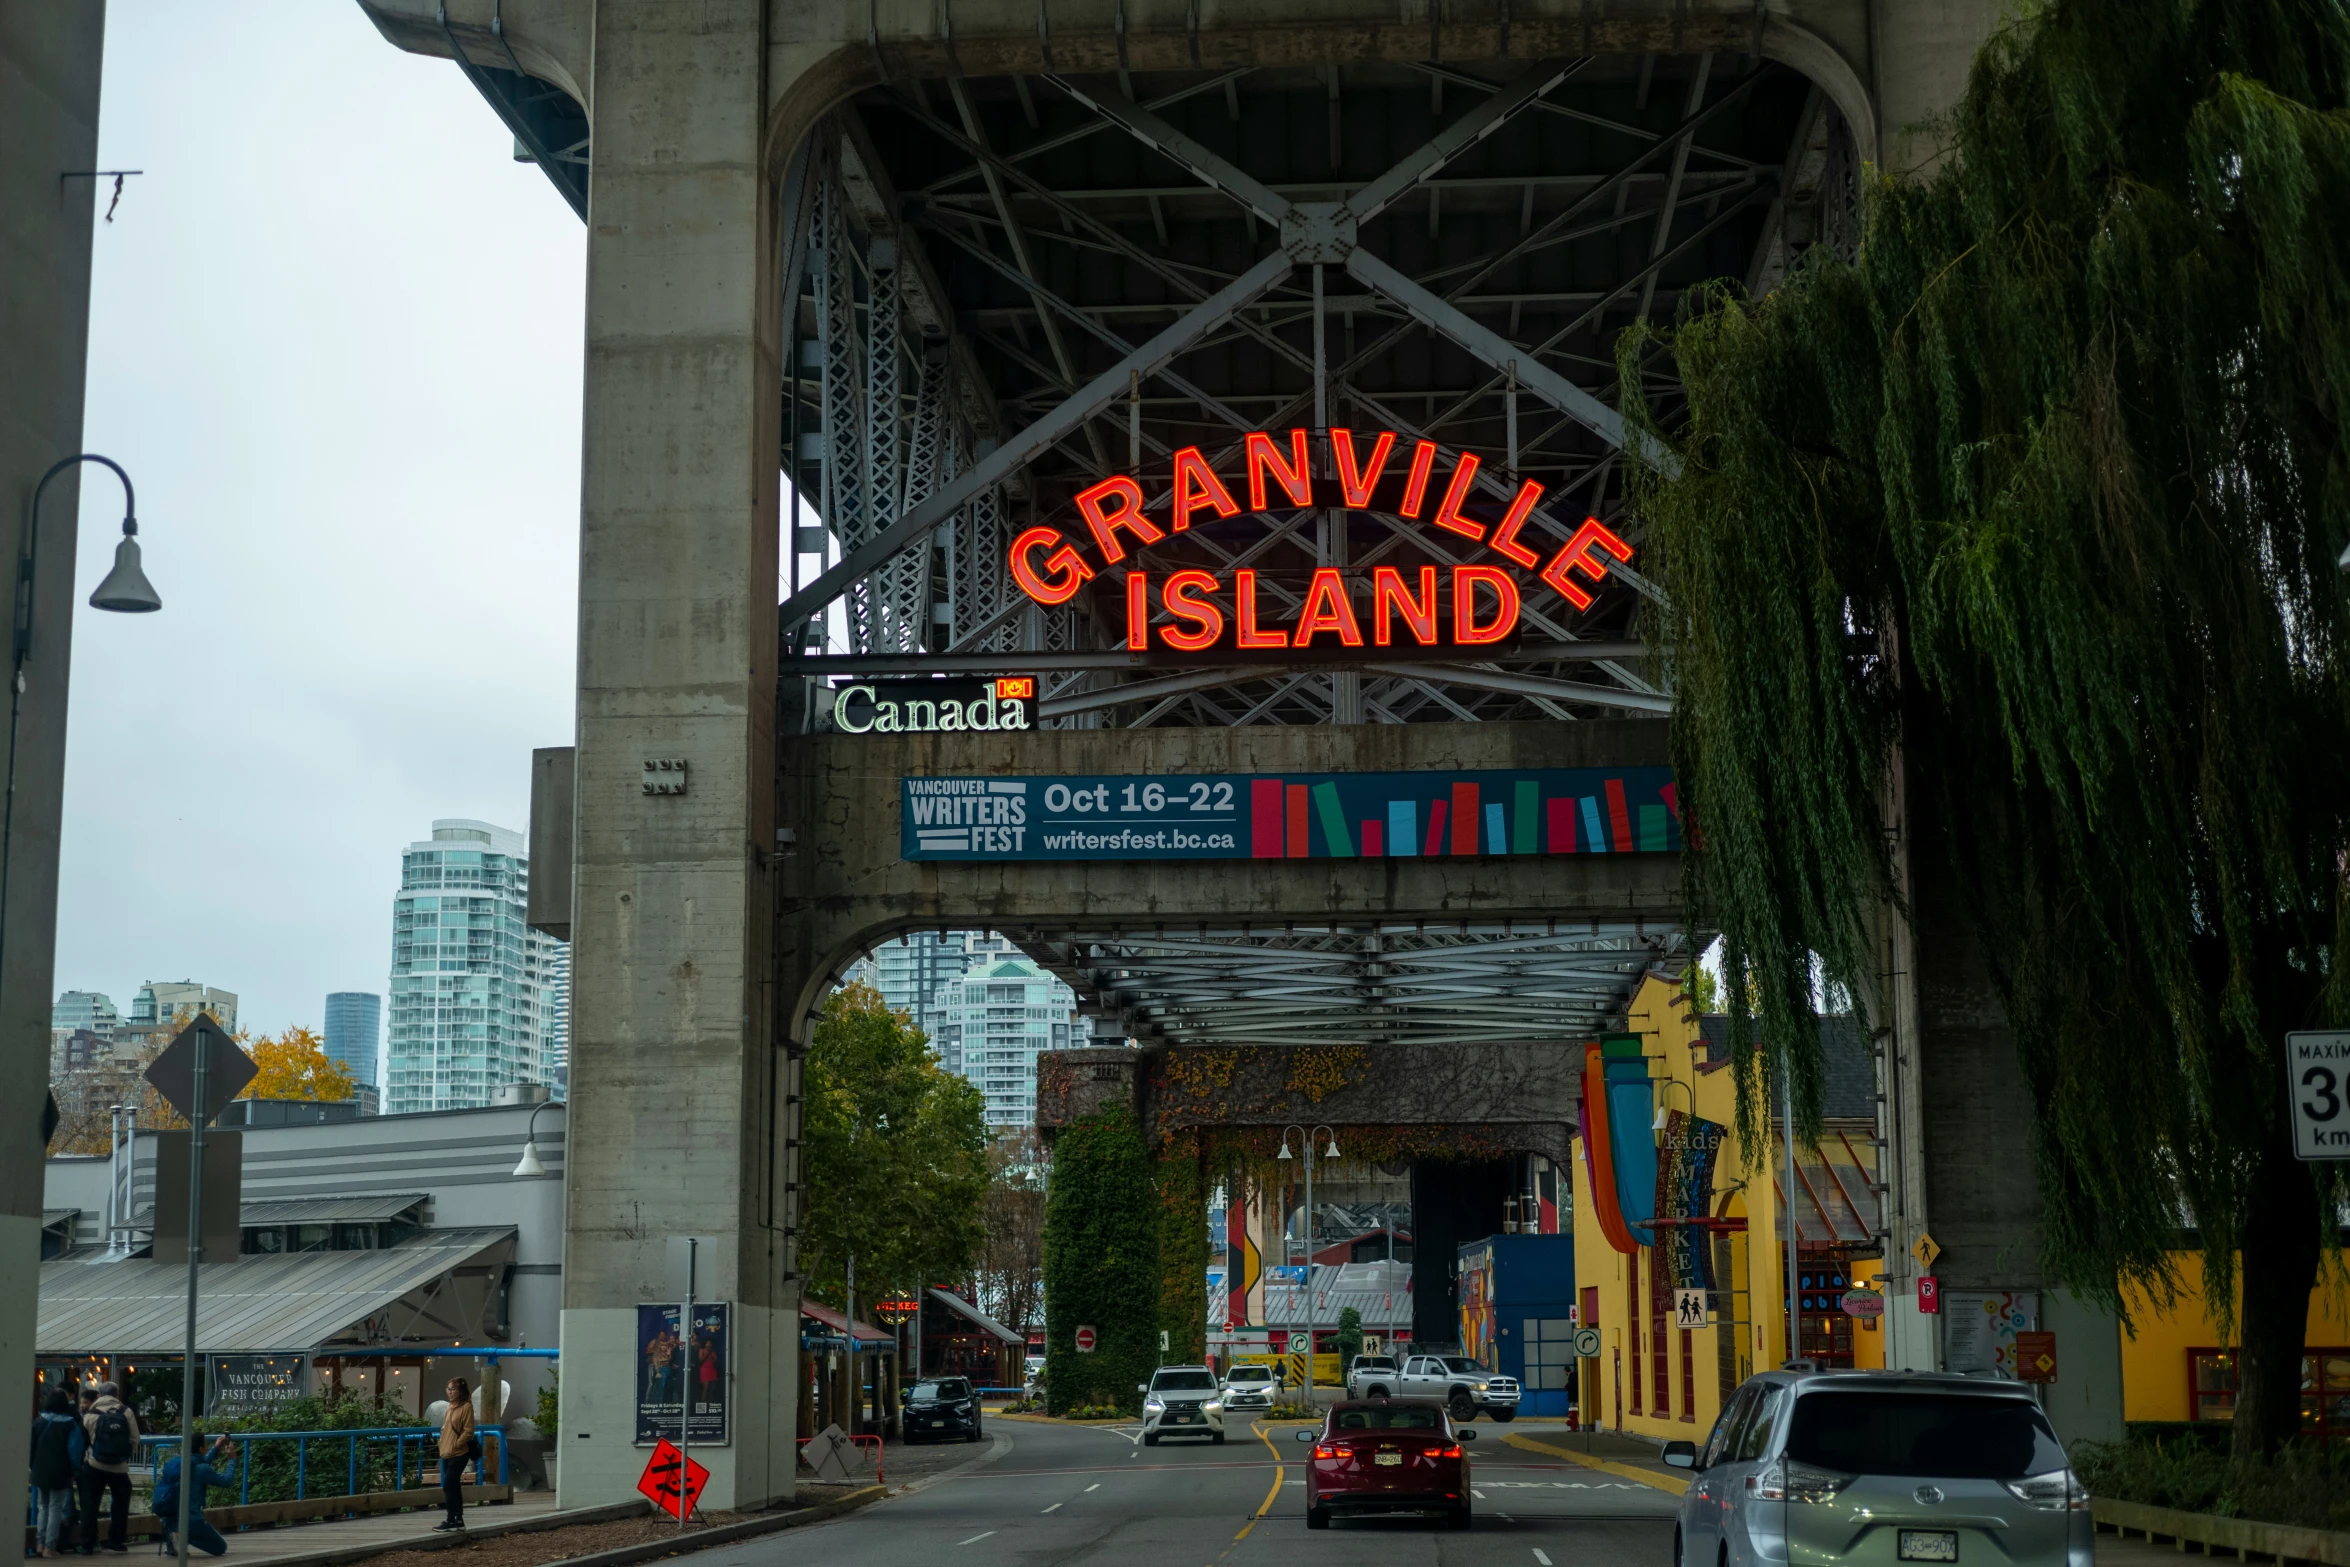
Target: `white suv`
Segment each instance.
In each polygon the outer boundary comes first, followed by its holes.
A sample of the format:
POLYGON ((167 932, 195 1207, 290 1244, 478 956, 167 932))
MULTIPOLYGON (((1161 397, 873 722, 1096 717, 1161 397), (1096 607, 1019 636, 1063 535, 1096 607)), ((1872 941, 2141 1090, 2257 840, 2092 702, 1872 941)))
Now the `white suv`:
POLYGON ((1279 1384, 1273 1368, 1263 1364, 1243 1364, 1232 1367, 1226 1372, 1221 1401, 1225 1411, 1269 1409, 1279 1384))
POLYGON ((1157 1446, 1162 1436, 1187 1435, 1208 1436, 1216 1445, 1225 1442, 1223 1410, 1216 1373, 1206 1366, 1177 1366, 1158 1369, 1149 1384, 1137 1387, 1143 1394, 1143 1445, 1157 1446))

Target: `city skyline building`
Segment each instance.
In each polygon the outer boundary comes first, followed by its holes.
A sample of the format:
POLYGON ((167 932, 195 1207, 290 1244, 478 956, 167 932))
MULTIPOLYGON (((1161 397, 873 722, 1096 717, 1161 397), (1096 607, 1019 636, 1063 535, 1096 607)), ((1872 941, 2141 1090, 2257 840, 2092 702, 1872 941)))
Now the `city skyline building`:
POLYGON ((1011 953, 987 954, 962 976, 939 987, 936 1006, 937 1030, 931 1037, 945 1065, 979 1087, 985 1099, 985 1119, 990 1132, 1034 1126, 1037 1055, 1048 1050, 1067 1049, 1081 1040, 1074 992, 1023 955, 1011 953))
POLYGON ((191 980, 171 981, 149 981, 141 985, 134 997, 130 1017, 117 1034, 146 1035, 174 1035, 201 1013, 209 1013, 222 1028, 232 1034, 237 1030, 238 994, 191 980))
POLYGON ((379 1085, 379 1057, 381 1041, 382 996, 375 992, 330 992, 324 999, 323 1048, 326 1055, 344 1066, 358 1086, 379 1085))
POLYGON ((100 992, 71 990, 61 993, 52 1007, 52 1038, 61 1038, 77 1031, 87 1032, 111 1044, 121 1022, 119 1011, 110 996, 100 992))
POLYGON ((395 901, 383 1096, 384 1114, 398 1114, 488 1105, 496 1089, 522 1082, 552 1085, 558 1081, 560 1037, 552 1032, 557 942, 527 926, 528 841, 522 833, 474 819, 437 819, 428 839, 413 842, 402 852, 402 880, 395 901))

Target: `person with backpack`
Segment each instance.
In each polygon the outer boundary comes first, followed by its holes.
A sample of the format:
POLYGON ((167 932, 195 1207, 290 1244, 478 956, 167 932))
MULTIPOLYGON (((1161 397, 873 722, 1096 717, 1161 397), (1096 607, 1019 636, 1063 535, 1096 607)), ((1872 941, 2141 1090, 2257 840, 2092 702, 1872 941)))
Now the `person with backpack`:
POLYGON ((140 1433, 136 1417, 120 1398, 118 1385, 110 1381, 99 1384, 96 1397, 82 1420, 87 1443, 79 1479, 81 1527, 78 1553, 91 1556, 102 1542, 108 1552, 126 1553, 131 1486, 128 1466, 138 1450, 140 1433), (98 1539, 98 1505, 101 1491, 111 1496, 111 1524, 104 1542, 98 1539))
POLYGON ((73 1416, 74 1401, 70 1394, 61 1388, 49 1391, 31 1432, 31 1479, 37 1502, 37 1550, 42 1558, 62 1557, 60 1542, 72 1520, 74 1507, 75 1466, 71 1439, 79 1428, 73 1416))
MULTIPOLYGON (((203 1517, 207 1489, 214 1486, 227 1487, 236 1483, 234 1476, 222 1473, 215 1464, 225 1463, 235 1450, 231 1437, 220 1435, 195 1464, 188 1528, 188 1546, 218 1556, 226 1554, 226 1539, 203 1517)), ((176 1455, 159 1466, 150 1505, 162 1523, 165 1555, 179 1556, 174 1538, 179 1520, 182 1462, 176 1455)))

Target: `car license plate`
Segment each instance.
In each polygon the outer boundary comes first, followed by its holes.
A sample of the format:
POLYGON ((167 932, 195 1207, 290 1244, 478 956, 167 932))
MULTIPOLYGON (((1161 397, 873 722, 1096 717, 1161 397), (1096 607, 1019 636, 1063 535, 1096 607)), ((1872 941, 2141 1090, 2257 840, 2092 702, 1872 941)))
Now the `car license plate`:
POLYGON ((1381 1466, 1400 1466, 1403 1460, 1401 1453, 1391 1452, 1382 1452, 1375 1455, 1374 1464, 1381 1466))
POLYGON ((943 1428, 947 1422, 943 1419, 939 1418, 934 1418, 929 1423, 932 1428, 943 1428))
POLYGON ((1898 1560, 1948 1563, 1958 1561, 1958 1535, 1953 1531, 1912 1530, 1904 1529, 1898 1534, 1898 1560))

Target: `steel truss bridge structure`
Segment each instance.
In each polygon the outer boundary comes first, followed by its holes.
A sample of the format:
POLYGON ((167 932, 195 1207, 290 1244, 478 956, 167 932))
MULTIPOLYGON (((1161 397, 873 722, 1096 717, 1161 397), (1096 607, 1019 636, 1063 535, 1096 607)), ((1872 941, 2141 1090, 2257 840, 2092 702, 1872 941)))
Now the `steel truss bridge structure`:
POLYGON ((1364 1043, 1461 1044, 1585 1038, 1620 1024, 1632 993, 1649 970, 1687 955, 1681 930, 1644 923, 1464 920, 1444 927, 1427 923, 1176 929, 1087 935, 1031 929, 1016 933, 1022 948, 1089 1000, 1081 1005, 1116 1036, 1179 1044, 1312 1044, 1338 1039, 1364 1043))
MULTIPOLYGON (((1585 607, 1529 582, 1518 636, 1493 649, 1388 647, 1254 658, 1231 650, 1179 658, 1125 646, 1127 609, 1109 572, 1053 607, 1022 593, 1006 566, 1011 539, 1041 522, 1081 538, 1076 493, 1120 472, 1143 481, 1146 511, 1165 514, 1172 454, 1192 447, 1229 475, 1249 431, 1361 429, 1478 457, 1476 503, 1496 514, 1527 479, 1544 489, 1523 539, 1545 553, 1594 515, 1637 546, 1643 528, 1625 509, 1624 464, 1662 461, 1623 420, 1616 338, 1707 283, 1761 292, 1810 244, 1851 245, 1857 159, 1850 131, 1804 76, 1750 54, 1451 61, 1431 56, 1412 66, 1334 57, 1319 67, 905 79, 863 91, 828 113, 793 159, 783 197, 784 471, 792 495, 780 684, 786 721, 806 727, 817 691, 847 675, 1038 674, 1041 722, 1060 729, 1565 719, 1669 713, 1670 682, 1639 636, 1661 592, 1635 565, 1617 563, 1585 607)), ((1652 967, 1687 960, 1682 932, 1627 922, 1489 922, 1133 931, 1023 926, 1015 939, 1077 989, 1103 1036, 1223 1044, 1348 1039, 1441 1042, 1577 1037, 1611 1024, 1652 967)), ((1419 516, 1320 505, 1204 522, 1144 550, 1151 571, 1253 569, 1268 615, 1294 616, 1316 569, 1337 568, 1360 604, 1374 568, 1457 567, 1473 552, 1419 516)), ((576 206, 589 146, 573 125, 554 126, 528 78, 479 64, 467 71, 576 206)), ((1640 395, 1669 416, 1678 390, 1652 352, 1637 365, 1640 395)))
MULTIPOLYGON (((1046 721, 1077 727, 1455 721, 1669 711, 1669 680, 1639 650, 1639 617, 1655 585, 1625 566, 1585 611, 1540 584, 1527 591, 1519 641, 1482 658, 1377 648, 1323 664, 1234 654, 1177 661, 1123 650, 1126 611, 1109 572, 1050 609, 1011 583, 1005 549, 1020 528, 1074 523, 1073 495, 1114 473, 1134 473, 1163 517, 1171 454, 1189 446, 1232 473, 1248 430, 1387 430, 1481 458, 1478 500, 1496 513, 1528 477, 1545 487, 1526 541, 1554 549, 1588 513, 1641 537, 1622 509, 1627 433, 1617 410, 1615 337, 1709 279, 1758 289, 1849 213, 1854 158, 1834 112, 1798 74, 1748 58, 1701 56, 1279 69, 905 81, 862 93, 826 119, 795 161, 785 201, 788 318, 787 470, 801 499, 783 678, 984 669, 1041 673, 1046 721)), ((1153 571, 1254 569, 1269 617, 1295 614, 1315 568, 1336 567, 1363 601, 1373 567, 1454 566, 1472 553, 1460 540, 1388 511, 1305 508, 1196 526, 1145 551, 1153 571)), ((1643 395, 1669 409, 1676 388, 1653 356, 1640 367, 1643 395)))

